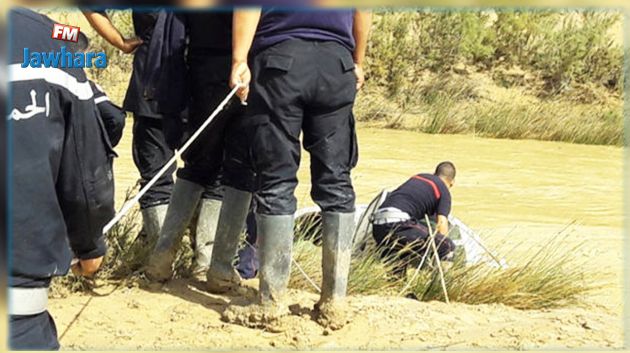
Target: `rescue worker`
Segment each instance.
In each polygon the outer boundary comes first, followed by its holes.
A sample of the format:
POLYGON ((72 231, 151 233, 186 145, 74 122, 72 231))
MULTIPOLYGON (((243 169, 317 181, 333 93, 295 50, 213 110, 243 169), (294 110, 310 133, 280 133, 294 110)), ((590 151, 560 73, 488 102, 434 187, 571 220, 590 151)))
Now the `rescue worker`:
POLYGON ((12 127, 13 155, 12 176, 12 228, 11 257, 9 267, 9 344, 12 349, 27 350, 57 350, 59 346, 55 324, 47 309, 47 289, 53 277, 66 275, 73 257, 80 259, 72 271, 89 277, 96 272, 106 251, 106 245, 102 231, 103 227, 114 215, 113 180, 111 166, 113 153, 102 124, 98 116, 92 88, 82 68, 21 68, 22 48, 28 48, 34 52, 59 52, 62 46, 73 47, 67 42, 50 39, 54 21, 45 16, 26 9, 13 9, 10 13, 12 54, 9 76, 12 98, 8 120, 12 127))
MULTIPOLYGON (((150 56, 149 47, 158 15, 157 11, 132 10, 133 25, 136 37, 132 38, 125 38, 114 26, 105 11, 94 11, 84 10, 83 13, 91 25, 105 40, 126 54, 134 53, 132 74, 123 104, 123 109, 133 113, 133 131, 132 152, 134 162, 140 174, 142 188, 149 182, 174 154, 173 149, 168 146, 163 132, 162 123, 163 116, 159 113, 155 96, 159 92, 155 92, 144 84, 152 69, 146 67, 150 56)), ((172 175, 177 167, 172 166, 150 189, 140 200, 140 206, 143 219, 143 230, 149 242, 154 241, 158 238, 160 229, 164 220, 174 182, 172 175)), ((173 86, 174 90, 180 89, 173 86)))
MULTIPOLYGON (((322 210, 323 226, 323 279, 321 297, 316 306, 316 321, 335 330, 346 324, 338 305, 346 294, 352 240, 354 231, 355 196, 349 172, 357 164, 358 152, 352 110, 357 90, 363 83, 362 67, 371 19, 369 14, 351 10, 287 11, 268 9, 243 9, 235 12, 233 27, 233 57, 231 85, 244 84, 238 96, 249 103, 245 118, 258 122, 256 139, 252 139, 253 161, 259 184, 256 193, 256 218, 260 259, 260 280, 258 304, 244 308, 231 307, 223 314, 226 319, 235 318, 238 323, 258 327, 289 312, 283 299, 289 281, 296 203, 295 192, 300 156, 300 133, 303 132, 304 148, 311 154, 311 196, 322 210)), ((208 276, 210 282, 213 268, 212 264, 208 276)))
POLYGON ((373 219, 373 236, 378 246, 384 250, 380 254, 387 259, 396 256, 399 261, 396 270, 397 274, 404 275, 410 256, 418 257, 423 255, 428 246, 429 232, 425 219, 436 222, 434 239, 441 260, 450 260, 456 245, 447 237, 448 231, 448 219, 451 209, 451 198, 450 189, 454 184, 456 170, 453 163, 446 161, 438 164, 433 174, 417 174, 388 195, 383 203, 375 213, 373 219))
MULTIPOLYGON (((177 178, 164 224, 146 272, 152 280, 168 280, 172 275, 172 266, 184 232, 193 217, 198 204, 201 203, 196 230, 195 245, 195 262, 193 271, 194 277, 206 276, 210 262, 222 205, 221 170, 223 164, 226 134, 238 121, 244 112, 244 107, 235 98, 213 121, 182 156, 185 166, 177 171, 177 178)), ((232 59, 231 51, 232 41, 232 12, 200 11, 182 14, 187 31, 188 43, 186 53, 186 64, 190 97, 188 130, 191 135, 201 126, 229 92, 229 78, 232 59)), ((233 205, 229 203, 223 205, 227 216, 233 211, 233 205)), ((253 180, 253 172, 241 174, 241 178, 253 180)), ((234 195, 235 191, 228 187, 225 192, 229 195, 234 195)))

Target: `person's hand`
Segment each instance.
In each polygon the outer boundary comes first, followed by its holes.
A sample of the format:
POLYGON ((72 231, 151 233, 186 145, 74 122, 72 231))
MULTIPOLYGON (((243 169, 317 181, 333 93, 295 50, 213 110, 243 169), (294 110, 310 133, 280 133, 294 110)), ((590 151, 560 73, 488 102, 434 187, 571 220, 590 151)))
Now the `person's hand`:
POLYGON ((240 99, 242 103, 245 103, 247 100, 249 92, 249 85, 251 81, 251 72, 246 62, 237 62, 233 64, 231 73, 230 78, 230 88, 234 88, 238 85, 242 86, 237 90, 237 95, 240 99))
POLYGON ((143 43, 141 39, 137 37, 132 37, 134 38, 125 38, 122 43, 119 47, 119 48, 123 53, 127 54, 131 53, 136 50, 137 47, 143 43))
POLYGON ((77 276, 92 277, 100 267, 103 261, 103 257, 97 257, 99 258, 92 259, 80 260, 72 265, 71 268, 72 272, 77 276))
POLYGON ((364 71, 362 65, 358 64, 355 63, 355 67, 354 72, 357 80, 356 85, 356 90, 359 91, 362 87, 365 81, 364 71))

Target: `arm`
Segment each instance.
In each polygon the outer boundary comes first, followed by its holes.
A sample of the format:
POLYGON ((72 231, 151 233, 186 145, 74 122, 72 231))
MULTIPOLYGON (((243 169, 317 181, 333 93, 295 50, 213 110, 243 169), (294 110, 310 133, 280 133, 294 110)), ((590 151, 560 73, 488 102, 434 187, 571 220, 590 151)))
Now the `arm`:
POLYGON ((94 273, 98 268, 106 251, 105 239, 101 228, 114 216, 113 180, 111 166, 111 153, 103 139, 103 135, 94 104, 93 100, 79 100, 71 97, 66 104, 69 108, 64 111, 64 118, 66 126, 62 153, 56 187, 59 203, 65 222, 70 245, 76 257, 80 260, 78 265, 73 265, 73 272, 79 269, 79 273, 88 276, 94 273))
POLYGON ((92 27, 109 43, 125 53, 131 53, 143 42, 137 37, 127 39, 123 37, 121 33, 119 32, 105 13, 88 11, 89 10, 83 10, 82 12, 92 27))
POLYGON ((261 15, 261 8, 254 8, 252 9, 242 9, 234 11, 233 19, 232 70, 230 78, 230 87, 234 87, 238 84, 244 85, 238 91, 238 95, 242 102, 246 101, 249 91, 249 84, 251 80, 251 73, 248 64, 248 56, 256 31, 261 15))
POLYGON ((442 215, 438 215, 437 220, 437 227, 436 225, 437 232, 443 235, 447 235, 449 230, 448 225, 448 221, 447 217, 442 215))
POLYGON ((101 87, 93 81, 90 81, 91 86, 94 93, 94 101, 98 110, 99 116, 101 119, 112 147, 116 147, 122 137, 123 131, 125 124, 126 112, 122 109, 111 102, 109 98, 101 87))
POLYGON ((121 140, 125 124, 126 115, 125 111, 108 100, 97 104, 98 110, 102 119, 106 131, 111 143, 112 147, 116 147, 121 140))
POLYGON ((355 41, 355 50, 353 55, 355 64, 355 73, 357 77, 357 91, 361 88, 364 82, 364 75, 363 66, 366 53, 368 40, 372 21, 372 14, 370 11, 356 10, 354 16, 353 33, 355 41))
POLYGON ((451 197, 450 193, 445 187, 442 191, 442 195, 439 201, 437 208, 437 224, 436 228, 439 233, 443 235, 447 235, 449 230, 449 223, 447 218, 451 211, 451 197))

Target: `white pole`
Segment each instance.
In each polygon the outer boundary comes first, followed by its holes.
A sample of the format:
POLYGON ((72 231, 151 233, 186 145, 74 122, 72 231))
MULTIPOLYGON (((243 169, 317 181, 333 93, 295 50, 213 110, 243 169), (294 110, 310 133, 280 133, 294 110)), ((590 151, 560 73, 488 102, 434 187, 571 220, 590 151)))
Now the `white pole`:
POLYGON ((177 160, 192 144, 200 135, 203 131, 223 109, 241 86, 236 85, 214 111, 206 120, 187 141, 180 149, 175 151, 174 155, 161 169, 138 193, 134 198, 126 202, 118 213, 103 229, 103 234, 108 233, 129 211, 139 200, 157 181, 177 160))

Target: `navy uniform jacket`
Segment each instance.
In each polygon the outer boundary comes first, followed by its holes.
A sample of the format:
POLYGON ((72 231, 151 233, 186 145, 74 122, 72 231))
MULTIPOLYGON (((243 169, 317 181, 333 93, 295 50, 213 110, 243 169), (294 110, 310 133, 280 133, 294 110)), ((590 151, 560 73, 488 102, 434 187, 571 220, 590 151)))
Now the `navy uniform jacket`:
POLYGON ((98 116, 93 91, 82 68, 21 68, 23 48, 42 52, 57 51, 70 43, 51 39, 53 22, 46 17, 26 9, 15 9, 10 12, 12 28, 11 46, 12 50, 9 70, 12 99, 8 119, 12 133, 12 203, 11 208, 12 224, 9 285, 16 287, 47 287, 51 277, 66 274, 73 256, 83 259, 95 258, 105 254, 106 248, 102 228, 114 216, 113 181, 111 165, 113 153, 108 143, 104 127, 98 116))
POLYGON ((125 120, 126 114, 124 110, 113 103, 100 86, 92 81, 90 81, 91 87, 94 93, 94 100, 97 106, 99 115, 104 125, 108 137, 112 147, 116 147, 121 140, 125 124, 125 120))
POLYGON ((134 53, 132 73, 123 103, 123 108, 127 111, 134 113, 134 115, 161 119, 162 115, 159 113, 158 102, 155 98, 154 93, 152 89, 147 89, 146 83, 147 79, 152 73, 152 69, 147 66, 147 62, 150 57, 150 45, 158 15, 157 11, 132 10, 132 17, 135 35, 144 41, 137 48, 134 53))

